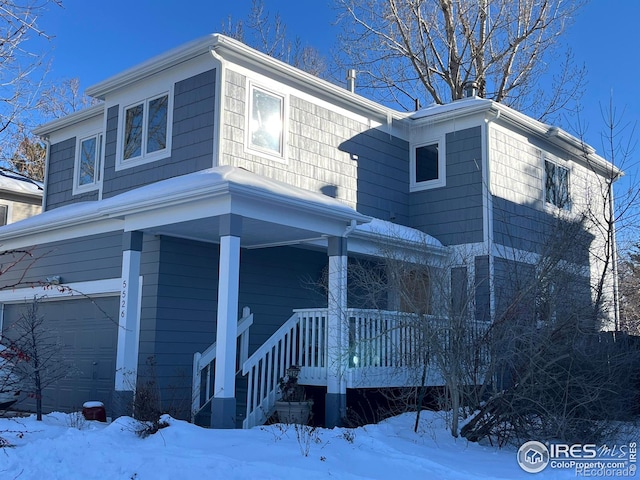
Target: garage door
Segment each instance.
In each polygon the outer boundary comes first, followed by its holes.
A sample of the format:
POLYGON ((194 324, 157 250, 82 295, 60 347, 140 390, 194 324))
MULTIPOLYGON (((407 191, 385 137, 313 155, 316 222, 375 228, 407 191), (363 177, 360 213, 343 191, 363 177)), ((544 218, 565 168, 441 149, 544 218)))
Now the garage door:
MULTIPOLYGON (((83 403, 90 400, 103 401, 107 408, 107 412, 111 411, 111 400, 114 384, 116 356, 118 297, 102 297, 104 298, 43 301, 39 304, 38 312, 44 319, 44 324, 50 332, 55 332, 65 360, 71 367, 68 376, 46 389, 43 396, 43 408, 45 412, 56 411, 76 411, 81 409, 83 403)), ((25 304, 6 304, 4 308, 3 321, 3 331, 10 338, 13 334, 11 326, 23 315, 26 309, 25 304)), ((35 401, 27 399, 15 407, 27 410, 35 410, 35 401)))

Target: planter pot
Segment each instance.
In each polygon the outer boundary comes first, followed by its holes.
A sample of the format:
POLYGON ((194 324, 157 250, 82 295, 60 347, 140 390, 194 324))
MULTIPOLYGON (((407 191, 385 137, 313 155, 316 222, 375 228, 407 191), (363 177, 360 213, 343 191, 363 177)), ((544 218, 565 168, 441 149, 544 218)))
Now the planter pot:
POLYGON ((292 424, 298 424, 307 425, 309 421, 311 412, 311 404, 309 401, 297 402, 292 402, 276 401, 276 411, 278 415, 278 418, 281 423, 292 424))

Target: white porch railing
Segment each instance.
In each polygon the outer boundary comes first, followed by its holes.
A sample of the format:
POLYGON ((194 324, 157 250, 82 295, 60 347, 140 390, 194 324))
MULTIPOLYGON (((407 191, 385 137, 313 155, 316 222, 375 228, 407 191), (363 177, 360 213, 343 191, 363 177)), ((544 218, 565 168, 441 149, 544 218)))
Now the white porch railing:
MULTIPOLYGON (((424 365, 428 360, 430 342, 426 336, 436 334, 439 341, 445 349, 451 340, 449 334, 451 327, 450 320, 431 316, 420 316, 398 312, 374 310, 348 309, 346 313, 348 324, 348 344, 343 347, 341 372, 349 388, 395 387, 417 385, 416 368, 424 365)), ((278 396, 278 382, 292 365, 300 366, 299 382, 304 385, 327 386, 328 336, 328 309, 296 309, 293 314, 272 336, 249 357, 247 355, 249 343, 248 329, 253 322, 253 315, 246 307, 238 324, 239 356, 242 374, 247 376, 247 391, 246 414, 242 427, 249 428, 264 423, 272 413, 278 396)), ((212 392, 216 343, 200 354, 194 354, 193 389, 193 417, 211 400, 212 392)), ((428 385, 439 385, 442 379, 432 367, 429 371, 428 385)), ((475 332, 482 332, 486 324, 474 323, 475 332)))
POLYGON ((279 379, 283 377, 290 366, 297 365, 303 367, 298 381, 303 384, 326 384, 326 367, 327 309, 317 309, 315 310, 295 310, 293 315, 257 350, 243 363, 243 375, 248 375, 247 412, 243 424, 244 429, 264 423, 271 413, 277 399, 279 379))
MULTIPOLYGON (((214 343, 203 352, 198 352, 194 353, 193 370, 192 397, 192 423, 195 419, 195 417, 201 410, 212 398, 212 387, 214 383, 215 361, 216 357, 217 343, 214 343)), ((253 315, 248 307, 243 307, 242 316, 238 323, 237 330, 239 361, 240 366, 245 362, 248 357, 249 341, 249 329, 253 323, 253 315)))

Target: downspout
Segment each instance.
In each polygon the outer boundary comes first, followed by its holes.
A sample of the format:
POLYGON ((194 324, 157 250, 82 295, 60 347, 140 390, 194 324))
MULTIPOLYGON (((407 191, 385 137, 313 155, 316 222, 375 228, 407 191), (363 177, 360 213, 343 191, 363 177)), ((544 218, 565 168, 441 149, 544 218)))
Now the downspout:
POLYGON ((225 115, 223 98, 224 98, 226 75, 226 67, 227 63, 225 59, 216 52, 216 47, 210 47, 210 52, 215 61, 219 64, 218 72, 216 76, 216 80, 219 85, 216 92, 214 111, 214 117, 215 129, 213 149, 214 155, 212 162, 212 167, 220 166, 222 158, 222 142, 223 128, 225 115), (216 111, 218 122, 215 122, 216 111))
POLYGON ((41 137, 45 144, 45 166, 43 182, 43 193, 42 202, 41 209, 42 207, 42 212, 46 211, 47 203, 48 177, 50 150, 51 143, 50 142, 49 136, 41 137))
POLYGON ((484 240, 486 244, 489 266, 489 303, 490 321, 495 320, 495 282, 493 230, 493 200, 491 187, 490 156, 490 140, 489 125, 500 118, 501 112, 502 111, 498 110, 490 119, 485 115, 484 136, 484 148, 483 155, 484 157, 482 177, 485 184, 483 199, 485 203, 486 212, 484 224, 485 231, 484 240))

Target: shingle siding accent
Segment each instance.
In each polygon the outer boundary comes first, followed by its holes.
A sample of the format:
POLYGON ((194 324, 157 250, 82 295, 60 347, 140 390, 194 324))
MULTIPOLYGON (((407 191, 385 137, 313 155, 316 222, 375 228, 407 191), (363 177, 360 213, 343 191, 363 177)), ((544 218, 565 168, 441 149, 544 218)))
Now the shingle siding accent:
POLYGON ((237 72, 227 71, 224 103, 223 154, 221 164, 245 168, 257 174, 278 180, 307 190, 331 194, 361 212, 387 220, 393 216, 398 223, 408 223, 408 151, 407 142, 372 127, 367 119, 358 120, 292 94, 288 96, 288 115, 286 157, 281 160, 255 154, 245 147, 246 109, 246 78, 237 72))
POLYGON ((481 127, 480 126, 446 134, 446 186, 410 193, 410 226, 422 230, 440 240, 443 244, 452 245, 481 242, 483 238, 483 196, 481 127))

